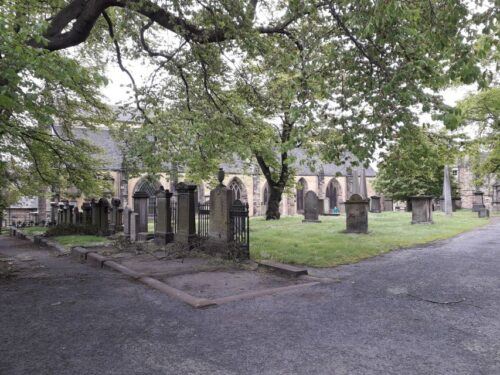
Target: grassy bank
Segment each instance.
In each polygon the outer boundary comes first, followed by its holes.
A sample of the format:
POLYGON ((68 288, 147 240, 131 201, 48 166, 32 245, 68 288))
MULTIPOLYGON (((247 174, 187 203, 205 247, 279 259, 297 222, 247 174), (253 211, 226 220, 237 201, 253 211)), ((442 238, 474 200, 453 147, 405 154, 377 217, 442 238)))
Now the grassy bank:
POLYGON ((64 236, 59 236, 51 237, 50 239, 60 244, 66 248, 70 248, 74 246, 90 246, 107 245, 111 241, 104 237, 92 235, 66 235, 64 236))
POLYGON ((477 214, 467 210, 461 210, 454 213, 451 219, 440 212, 434 212, 433 217, 435 224, 431 225, 411 225, 411 213, 403 212, 389 212, 369 215, 369 234, 346 234, 341 232, 345 229, 345 216, 335 217, 320 217, 322 224, 302 223, 303 216, 285 217, 278 221, 265 221, 262 217, 251 219, 251 256, 255 259, 270 259, 287 263, 301 264, 319 267, 326 267, 356 262, 362 259, 372 257, 399 248, 422 244, 441 239, 445 239, 487 223, 488 219, 478 219, 477 214))

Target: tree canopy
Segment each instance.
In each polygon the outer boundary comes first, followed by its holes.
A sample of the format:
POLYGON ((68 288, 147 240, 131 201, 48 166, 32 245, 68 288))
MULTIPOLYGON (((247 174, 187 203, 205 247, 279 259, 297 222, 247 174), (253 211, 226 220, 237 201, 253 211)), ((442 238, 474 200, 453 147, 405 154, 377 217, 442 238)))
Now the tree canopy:
MULTIPOLYGON (((2 42, 0 63, 9 68, 2 75, 0 93, 9 98, 1 103, 2 120, 11 124, 13 134, 22 129, 37 133, 26 138, 44 144, 39 135, 57 116, 69 123, 92 123, 101 107, 95 91, 103 81, 98 68, 106 62, 107 52, 114 51, 118 64, 130 77, 134 103, 140 115, 137 119, 141 125, 122 130, 131 166, 150 173, 161 173, 166 163, 185 163, 190 173, 203 177, 213 172, 219 161, 237 153, 241 158, 255 158, 271 188, 268 218, 278 218, 277 206, 293 172, 291 150, 298 146, 312 153, 320 151, 326 160, 338 161, 347 149, 363 160, 370 158, 373 151, 423 112, 440 113, 443 108, 438 90, 452 83, 488 82, 490 76, 480 69, 477 52, 472 48, 480 32, 477 25, 490 18, 495 6, 486 0, 485 7, 475 11, 466 1, 452 0, 403 2, 343 1, 333 3, 315 0, 299 1, 241 1, 65 0, 33 1, 25 0, 2 3, 2 42), (131 60, 142 60, 154 71, 144 84, 137 82, 125 63, 131 60), (30 110, 31 124, 18 120, 24 108, 30 110)), ((60 160, 55 149, 73 146, 77 140, 65 141, 52 134, 44 138, 47 154, 38 156, 25 140, 17 159, 48 181, 62 177, 36 165, 39 160, 47 165, 68 162, 64 167, 79 185, 88 178, 79 174, 93 169, 74 167, 86 164, 85 152, 62 154, 60 160), (61 142, 57 148, 50 142, 61 142)), ((2 136, 3 147, 10 147, 18 141, 12 138, 2 136)), ((6 156, 20 150, 6 149, 6 156)))
MULTIPOLYGON (((379 170, 375 182, 375 189, 379 192, 391 197, 396 200, 405 200, 412 196, 427 195, 438 197, 442 195, 444 175, 444 166, 454 161, 458 154, 460 145, 451 137, 442 133, 434 133, 418 126, 407 126, 400 134, 397 140, 390 143, 386 152, 381 155, 382 159, 378 166, 379 170)), ((452 193, 456 195, 457 191, 456 181, 452 181, 452 193)))

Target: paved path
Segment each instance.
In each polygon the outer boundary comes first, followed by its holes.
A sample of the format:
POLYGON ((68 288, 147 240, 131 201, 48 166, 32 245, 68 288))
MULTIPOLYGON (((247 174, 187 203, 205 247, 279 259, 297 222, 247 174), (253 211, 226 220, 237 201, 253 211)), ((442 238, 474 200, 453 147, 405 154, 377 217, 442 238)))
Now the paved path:
POLYGON ((16 265, 23 267, 16 278, 0 281, 0 374, 87 374, 369 374, 500 374, 500 220, 490 225, 428 247, 398 251, 370 260, 321 272, 341 279, 340 283, 314 287, 303 291, 242 301, 204 310, 197 310, 110 271, 97 270, 64 257, 57 257, 24 241, 0 237, 0 254, 17 258, 16 265))

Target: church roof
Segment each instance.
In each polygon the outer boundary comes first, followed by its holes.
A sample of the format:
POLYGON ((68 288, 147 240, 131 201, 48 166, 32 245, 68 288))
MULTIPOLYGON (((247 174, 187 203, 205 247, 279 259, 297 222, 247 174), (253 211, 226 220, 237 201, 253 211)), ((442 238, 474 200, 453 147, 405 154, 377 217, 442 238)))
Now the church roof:
MULTIPOLYGON (((94 130, 90 130, 83 128, 74 128, 74 133, 77 138, 85 139, 90 143, 100 148, 103 151, 95 156, 98 160, 102 161, 106 170, 118 170, 122 169, 123 156, 117 141, 111 135, 108 129, 104 128, 99 128, 94 130)), ((296 175, 303 176, 316 176, 322 169, 325 176, 347 175, 347 170, 351 165, 351 161, 357 159, 351 154, 346 155, 342 158, 346 160, 344 164, 338 165, 331 163, 322 162, 318 157, 309 157, 303 149, 295 149, 290 152, 295 160, 293 166, 296 171, 296 175)), ((231 161, 220 166, 228 173, 237 174, 252 174, 252 169, 251 164, 236 157, 231 161)), ((374 177, 376 174, 375 170, 370 166, 364 170, 367 177, 374 177)))

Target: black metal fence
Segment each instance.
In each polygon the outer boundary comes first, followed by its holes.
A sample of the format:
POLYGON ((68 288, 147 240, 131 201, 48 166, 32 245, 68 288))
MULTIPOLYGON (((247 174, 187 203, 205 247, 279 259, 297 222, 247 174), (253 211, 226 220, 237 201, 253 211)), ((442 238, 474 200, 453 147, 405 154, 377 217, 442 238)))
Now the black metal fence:
POLYGON ((208 237, 209 225, 210 207, 210 203, 208 202, 204 202, 206 203, 199 203, 198 206, 198 236, 202 238, 206 238, 208 237))
POLYGON ((240 200, 236 200, 233 204, 230 210, 230 221, 231 237, 233 242, 244 250, 248 255, 249 251, 249 207, 248 203, 244 204, 240 200))

